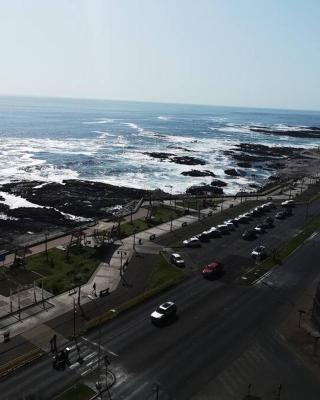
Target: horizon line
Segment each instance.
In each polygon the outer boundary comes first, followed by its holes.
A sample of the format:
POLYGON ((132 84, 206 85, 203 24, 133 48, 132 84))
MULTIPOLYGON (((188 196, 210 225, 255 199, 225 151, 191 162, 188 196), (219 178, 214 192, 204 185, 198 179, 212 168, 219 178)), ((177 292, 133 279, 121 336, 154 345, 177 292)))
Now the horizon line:
POLYGON ((0 92, 0 97, 13 97, 36 98, 56 99, 83 100, 96 101, 100 101, 136 103, 160 104, 167 105, 178 105, 206 107, 237 108, 264 110, 287 111, 316 112, 320 112, 320 109, 289 108, 283 107, 257 106, 225 105, 210 104, 198 103, 178 102, 162 101, 138 100, 113 99, 109 98, 79 97, 55 95, 48 95, 26 94, 1 94, 0 92))

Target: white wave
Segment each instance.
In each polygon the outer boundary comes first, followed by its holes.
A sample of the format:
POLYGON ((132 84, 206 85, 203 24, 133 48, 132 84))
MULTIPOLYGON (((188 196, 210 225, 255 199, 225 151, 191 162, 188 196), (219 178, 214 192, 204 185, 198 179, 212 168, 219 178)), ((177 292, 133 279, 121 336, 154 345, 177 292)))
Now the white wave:
POLYGON ((19 196, 14 195, 6 193, 7 192, 0 192, 0 196, 4 198, 4 200, 0 200, 0 203, 6 204, 7 205, 12 209, 23 207, 43 208, 44 207, 34 203, 32 203, 25 199, 19 196))
POLYGON ((81 217, 79 216, 75 216, 75 215, 63 212, 61 210, 54 208, 54 210, 58 212, 64 216, 67 219, 80 222, 85 222, 92 221, 92 219, 88 218, 81 217))
POLYGON ((0 214, 0 220, 10 220, 17 221, 18 219, 18 218, 6 215, 7 214, 1 213, 0 214))
POLYGON ((171 117, 167 116, 159 116, 157 117, 159 120, 163 120, 166 121, 171 120, 171 117))
POLYGON ((163 136, 155 132, 148 130, 146 130, 143 128, 134 123, 122 123, 120 124, 125 125, 129 127, 138 132, 138 135, 145 137, 149 137, 153 138, 156 137, 158 138, 163 136))
POLYGON ((301 125, 297 125, 291 126, 285 124, 279 123, 280 124, 275 124, 270 126, 268 129, 274 129, 280 131, 295 131, 297 132, 310 129, 310 127, 301 125))
POLYGON ((81 123, 85 125, 98 124, 104 124, 113 123, 114 121, 114 119, 106 118, 108 119, 98 119, 94 121, 87 121, 81 123))
POLYGON ((98 138, 101 139, 105 138, 106 137, 114 137, 115 135, 105 131, 95 130, 96 131, 92 131, 92 133, 95 133, 99 135, 98 138))

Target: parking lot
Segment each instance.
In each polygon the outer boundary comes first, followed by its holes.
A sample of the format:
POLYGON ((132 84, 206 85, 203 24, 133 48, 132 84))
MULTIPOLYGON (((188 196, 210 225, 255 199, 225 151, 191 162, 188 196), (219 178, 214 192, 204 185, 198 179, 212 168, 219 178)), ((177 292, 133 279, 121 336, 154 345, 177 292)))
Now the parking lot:
MULTIPOLYGON (((226 282, 230 282, 252 267, 258 262, 251 257, 251 251, 257 246, 262 245, 266 247, 267 253, 270 253, 291 237, 295 235, 302 229, 306 222, 319 212, 319 202, 313 203, 309 208, 307 214, 305 205, 296 205, 292 210, 292 216, 288 216, 283 219, 279 219, 274 218, 278 212, 284 210, 279 202, 275 204, 276 208, 265 212, 261 215, 256 217, 252 217, 248 223, 241 223, 234 230, 224 234, 219 238, 212 238, 206 242, 201 242, 201 247, 193 248, 183 247, 182 241, 221 223, 225 220, 243 213, 243 207, 238 212, 237 208, 227 211, 227 215, 221 215, 203 220, 184 228, 178 230, 159 239, 158 243, 167 246, 174 245, 174 252, 179 254, 184 258, 186 271, 190 274, 198 274, 204 266, 213 261, 218 260, 224 264, 225 273, 220 279, 226 282), (242 233, 247 230, 253 228, 268 217, 273 217, 274 219, 274 226, 265 230, 265 233, 257 233, 255 239, 245 240, 242 237, 242 233)), ((248 206, 248 210, 254 208, 258 202, 253 202, 248 206)))

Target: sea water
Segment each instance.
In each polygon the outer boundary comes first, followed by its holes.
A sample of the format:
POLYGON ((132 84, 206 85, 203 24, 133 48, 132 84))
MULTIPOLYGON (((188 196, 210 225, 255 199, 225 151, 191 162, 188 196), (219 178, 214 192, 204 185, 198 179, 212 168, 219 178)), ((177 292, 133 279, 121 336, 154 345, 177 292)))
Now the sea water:
POLYGON ((212 177, 196 177, 182 176, 181 172, 193 169, 211 171, 219 178, 229 183, 226 192, 232 193, 251 183, 261 183, 270 175, 271 171, 258 168, 245 168, 246 176, 230 177, 224 173, 224 169, 237 167, 234 159, 224 152, 241 143, 252 143, 273 146, 286 146, 310 148, 320 146, 320 139, 291 137, 286 135, 286 130, 299 130, 314 126, 320 126, 320 112, 239 108, 191 105, 73 99, 16 97, 0 97, 0 184, 19 180, 34 180, 42 182, 56 181, 61 182, 65 179, 94 180, 116 185, 147 189, 159 188, 171 193, 182 193, 191 185, 211 182, 212 177), (181 156, 189 156, 203 159, 207 164, 193 166, 177 164, 150 157, 146 152, 163 152, 181 156), (254 132, 249 129, 253 125, 262 126, 283 131, 283 136, 254 132))

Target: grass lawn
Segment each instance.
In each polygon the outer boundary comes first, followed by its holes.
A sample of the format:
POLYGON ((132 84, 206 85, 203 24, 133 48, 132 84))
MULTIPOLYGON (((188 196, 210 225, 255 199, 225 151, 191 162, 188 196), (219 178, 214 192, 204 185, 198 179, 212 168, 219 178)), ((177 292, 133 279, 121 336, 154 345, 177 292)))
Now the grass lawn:
POLYGON ((82 384, 78 384, 67 390, 57 397, 55 400, 88 400, 93 397, 96 393, 93 390, 86 386, 82 384))
POLYGON ((170 218, 175 219, 180 217, 185 214, 180 210, 175 210, 171 208, 165 207, 157 207, 154 214, 152 215, 152 219, 149 223, 143 219, 132 220, 132 224, 129 222, 121 225, 121 233, 123 237, 132 235, 135 231, 140 232, 156 225, 170 221, 170 218))
POLYGON ((169 282, 174 282, 178 281, 183 278, 185 274, 183 270, 174 266, 166 260, 163 256, 159 255, 159 256, 151 273, 146 290, 152 290, 159 286, 161 286, 169 282))
POLYGON ((221 203, 222 200, 215 200, 215 201, 207 199, 206 202, 206 204, 204 204, 204 200, 206 199, 190 199, 182 201, 177 201, 177 205, 181 206, 188 209, 189 208, 197 210, 198 210, 200 206, 200 209, 207 208, 213 208, 221 203))
POLYGON ((67 252, 59 249, 53 249, 48 251, 48 262, 45 253, 43 253, 28 257, 26 260, 27 264, 27 271, 31 271, 41 276, 44 276, 44 288, 55 295, 66 291, 75 286, 86 283, 101 261, 96 249, 87 247, 73 247, 70 251, 69 259, 67 259, 67 252))

